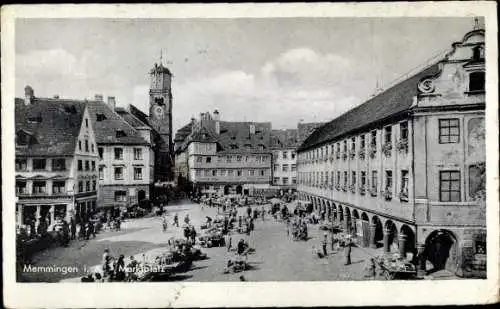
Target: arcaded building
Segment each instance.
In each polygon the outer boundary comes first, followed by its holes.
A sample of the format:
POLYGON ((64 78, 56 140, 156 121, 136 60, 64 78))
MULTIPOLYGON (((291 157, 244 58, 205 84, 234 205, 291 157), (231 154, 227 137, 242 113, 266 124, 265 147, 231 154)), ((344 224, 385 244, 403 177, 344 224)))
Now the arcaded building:
POLYGON ((463 37, 462 41, 452 44, 452 49, 446 56, 319 128, 298 149, 298 190, 300 199, 312 202, 316 210, 325 212, 330 219, 339 224, 349 233, 353 234, 360 246, 371 246, 385 252, 397 252, 409 259, 416 258, 420 275, 427 270, 447 270, 463 277, 477 270, 472 262, 476 255, 486 253, 486 227, 484 193, 485 153, 485 64, 484 60, 485 40, 484 30, 474 29, 463 37))

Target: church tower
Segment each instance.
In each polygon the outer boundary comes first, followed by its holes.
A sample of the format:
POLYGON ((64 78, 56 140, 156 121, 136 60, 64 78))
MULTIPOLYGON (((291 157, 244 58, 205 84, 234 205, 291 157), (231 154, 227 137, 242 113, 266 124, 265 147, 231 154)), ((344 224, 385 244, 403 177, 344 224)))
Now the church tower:
POLYGON ((149 102, 150 105, 149 114, 150 123, 157 134, 155 150, 155 181, 165 181, 170 180, 173 162, 172 157, 173 153, 172 136, 172 102, 171 85, 172 75, 169 69, 161 64, 155 64, 150 73, 150 79, 149 102))

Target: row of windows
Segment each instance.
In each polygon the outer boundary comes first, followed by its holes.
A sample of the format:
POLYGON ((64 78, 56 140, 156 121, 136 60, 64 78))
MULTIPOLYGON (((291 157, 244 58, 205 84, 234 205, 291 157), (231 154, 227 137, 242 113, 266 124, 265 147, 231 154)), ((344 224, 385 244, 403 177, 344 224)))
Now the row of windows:
POLYGON ((234 170, 230 169, 226 170, 225 169, 215 170, 216 169, 210 170, 201 170, 197 169, 195 172, 196 177, 197 176, 213 176, 211 177, 220 176, 227 176, 231 177, 236 176, 240 177, 245 176, 266 176, 267 174, 266 170, 264 169, 253 169, 242 171, 244 170, 234 170))
MULTIPOLYGON (((368 184, 367 175, 365 171, 361 171, 359 177, 359 187, 356 188, 358 178, 356 171, 352 171, 349 180, 349 175, 347 171, 343 171, 343 175, 339 170, 335 174, 332 170, 329 177, 329 172, 319 172, 299 173, 299 183, 315 187, 334 188, 339 191, 350 191, 354 192, 358 190, 360 194, 364 195, 367 188, 370 185, 369 193, 373 196, 377 196, 378 192, 378 171, 372 171, 370 180, 368 184)), ((460 171, 440 171, 439 176, 439 200, 443 202, 457 202, 461 201, 460 176, 460 171)), ((386 199, 392 199, 393 179, 393 171, 387 169, 384 174, 384 186, 381 192, 386 199)), ((402 170, 400 176, 401 181, 400 186, 399 197, 403 200, 408 199, 408 188, 409 174, 407 170, 402 170)))
POLYGON ((97 182, 96 180, 92 180, 92 182, 90 181, 79 181, 78 184, 78 191, 79 193, 83 192, 87 192, 96 191, 97 189, 97 182), (91 186, 92 183, 92 188, 91 186))
MULTIPOLYGON (((339 191, 348 191, 354 192, 358 191, 363 196, 367 190, 373 196, 378 196, 378 171, 372 171, 369 179, 366 171, 361 171, 359 174, 355 171, 351 171, 350 176, 347 171, 337 171, 336 174, 333 170, 331 173, 325 172, 305 172, 299 174, 299 183, 315 187, 326 188, 330 187, 332 189, 334 188, 339 191)), ((393 185, 393 170, 386 170, 384 176, 384 185, 382 189, 381 194, 388 200, 392 199, 393 185)), ((409 174, 407 170, 402 170, 400 173, 400 185, 399 196, 402 200, 406 200, 408 197, 408 188, 409 174)))
POLYGON ((287 158, 295 159, 296 155, 297 154, 293 151, 288 151, 284 150, 286 151, 279 151, 280 155, 277 156, 280 157, 283 159, 289 159, 287 158))
MULTIPOLYGON (((116 147, 115 149, 114 147, 114 159, 117 160, 123 160, 124 158, 124 153, 123 148, 116 147)), ((143 158, 143 153, 142 148, 134 148, 133 151, 134 155, 133 156, 134 160, 142 160, 143 158)), ((104 150, 103 147, 99 147, 98 150, 100 160, 101 159, 103 159, 103 154, 104 150)))
MULTIPOLYGON (((114 167, 114 179, 117 180, 123 180, 124 178, 124 167, 114 167)), ((142 180, 143 178, 143 168, 139 167, 134 167, 134 180, 142 180)), ((99 167, 99 178, 100 180, 104 180, 104 171, 105 167, 100 166, 102 167, 99 167)))
MULTIPOLYGON (((96 179, 91 181, 78 181, 78 192, 85 192, 96 191, 97 187, 97 183, 96 179)), ((32 191, 31 193, 35 195, 40 194, 48 194, 47 187, 47 181, 33 181, 32 191)), ((62 194, 66 193, 66 181, 52 181, 52 194, 62 194)), ((28 194, 27 185, 27 181, 16 181, 16 194, 19 195, 28 194)))
MULTIPOLYGON (((273 182, 276 185, 281 184, 286 185, 290 184, 289 179, 290 181, 290 178, 288 177, 281 177, 283 178, 278 177, 274 177, 273 182)), ((296 177, 291 177, 291 183, 292 184, 296 184, 297 182, 297 181, 296 177)))
MULTIPOLYGON (((32 194, 47 194, 47 181, 34 181, 32 188, 32 194)), ((53 194, 60 194, 66 192, 66 181, 52 181, 52 190, 53 194)), ((27 181, 16 181, 16 195, 29 194, 27 187, 27 181)))
POLYGON ((84 160, 86 161, 80 160, 78 160, 77 163, 77 170, 80 171, 84 171, 82 170, 89 171, 95 171, 96 169, 96 162, 94 161, 84 160), (83 165, 83 164, 85 164, 85 170, 83 165))
MULTIPOLYGON (((66 170, 66 159, 62 158, 55 158, 51 160, 52 163, 52 171, 62 171, 66 170)), ((33 167, 32 165, 33 170, 48 170, 49 166, 48 162, 50 162, 50 160, 48 159, 33 159, 32 161, 33 163, 33 167)), ((27 171, 27 166, 28 160, 26 159, 16 159, 15 161, 15 165, 16 171, 27 171)))
MULTIPOLYGON (((321 159, 333 158, 335 153, 337 160, 341 158, 345 159, 349 156, 353 157, 356 155, 357 147, 359 148, 358 155, 363 158, 365 149, 367 144, 367 139, 369 142, 369 147, 371 154, 375 154, 377 146, 377 130, 373 130, 368 134, 363 134, 356 137, 349 138, 337 143, 312 150, 300 155, 301 161, 310 162, 314 160, 321 159)), ((446 118, 444 119, 439 119, 439 132, 438 136, 440 144, 460 143, 460 124, 458 118, 446 118)), ((398 150, 408 150, 408 122, 404 121, 399 124, 399 139, 396 145, 398 150)), ((391 150, 393 149, 393 133, 392 126, 388 126, 383 129, 383 139, 382 150, 386 155, 390 155, 391 150)))
MULTIPOLYGON (((218 158, 218 162, 224 162, 230 163, 234 160, 237 162, 242 162, 243 160, 247 162, 251 160, 255 160, 257 162, 268 162, 269 158, 269 156, 259 156, 261 155, 255 156, 249 156, 237 155, 235 156, 219 156, 218 158)), ((205 156, 196 156, 196 162, 199 163, 211 163, 216 160, 214 159, 217 157, 205 156)))
MULTIPOLYGON (((346 139, 341 142, 340 141, 334 144, 329 145, 306 152, 300 155, 301 161, 309 161, 319 159, 325 159, 331 157, 336 153, 337 159, 339 159, 343 151, 345 159, 349 153, 356 154, 357 144, 360 150, 365 150, 368 143, 371 149, 376 149, 377 145, 377 137, 378 131, 374 130, 367 134, 363 134, 346 139), (348 141, 350 146, 350 150, 348 150, 348 141)), ((408 141, 408 122, 406 121, 399 124, 399 141, 408 141)), ((393 126, 388 126, 383 129, 384 139, 384 145, 392 145, 393 135, 393 126)))
POLYGON ((85 138, 84 143, 82 143, 82 140, 78 140, 78 145, 79 151, 83 151, 83 148, 85 152, 89 152, 94 153, 95 151, 95 145, 92 143, 88 143, 90 142, 86 139, 85 138), (82 148, 82 144, 85 146, 83 147, 82 148), (90 144, 90 148, 89 150, 89 146, 90 144))
MULTIPOLYGON (((290 165, 288 164, 284 164, 281 166, 281 170, 284 172, 286 172, 290 170, 293 172, 294 171, 296 171, 296 164, 292 164, 290 165)), ((274 171, 279 171, 280 169, 280 165, 278 164, 274 164, 274 171)))

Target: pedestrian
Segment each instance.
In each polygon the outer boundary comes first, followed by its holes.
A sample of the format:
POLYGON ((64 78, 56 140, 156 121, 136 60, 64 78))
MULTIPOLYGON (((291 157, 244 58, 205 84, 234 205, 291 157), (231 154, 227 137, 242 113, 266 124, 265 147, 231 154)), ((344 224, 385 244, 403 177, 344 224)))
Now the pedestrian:
POLYGON ((227 244, 227 250, 229 253, 232 248, 232 238, 228 233, 227 239, 228 237, 227 244))
POLYGON ((261 209, 261 213, 262 221, 265 221, 265 210, 263 206, 261 209))
POLYGON ((187 215, 184 217, 184 220, 185 224, 189 225, 190 221, 189 214, 185 214, 187 215))
POLYGON ((346 238, 344 246, 345 260, 344 265, 350 265, 351 263, 351 248, 352 244, 349 235, 346 238))
POLYGON ((124 254, 120 255, 116 263, 115 268, 115 280, 118 281, 124 281, 125 279, 125 269, 124 254))
POLYGON ((110 260, 109 249, 106 248, 104 251, 102 258, 102 262, 101 262, 103 274, 103 278, 107 278, 109 274, 110 266, 110 260))
POLYGON ((368 259, 364 267, 364 277, 366 278, 375 279, 376 275, 376 270, 375 259, 373 258, 369 258, 371 259, 368 259))
POLYGON ((173 225, 177 227, 179 227, 178 220, 178 216, 177 212, 174 216, 174 221, 173 225))
POLYGON ((90 235, 91 233, 93 237, 94 240, 96 237, 95 226, 92 220, 92 218, 89 222, 90 235))
POLYGON ((71 240, 75 240, 76 238, 76 223, 74 218, 72 216, 71 219, 70 223, 71 229, 71 240))
POLYGON ((164 234, 167 230, 167 221, 166 216, 163 216, 162 222, 163 230, 164 234))
POLYGON ((324 233, 324 237, 322 243, 323 255, 326 256, 327 256, 327 233, 324 233))
POLYGON ((190 235, 192 240, 192 244, 194 245, 196 241, 196 238, 197 234, 194 226, 191 226, 191 233, 190 235))
POLYGON ((247 209, 247 217, 250 217, 252 212, 252 210, 250 206, 248 206, 247 209))

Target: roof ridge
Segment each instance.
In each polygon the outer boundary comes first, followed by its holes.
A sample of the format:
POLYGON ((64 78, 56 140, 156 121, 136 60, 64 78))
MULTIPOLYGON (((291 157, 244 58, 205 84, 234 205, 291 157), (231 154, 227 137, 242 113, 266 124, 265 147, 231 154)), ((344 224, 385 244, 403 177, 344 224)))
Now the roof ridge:
POLYGON ((117 116, 118 116, 121 121, 123 122, 135 132, 145 143, 148 143, 136 129, 131 125, 120 115, 113 109, 107 104, 101 101, 96 101, 104 105, 112 112, 117 116))

